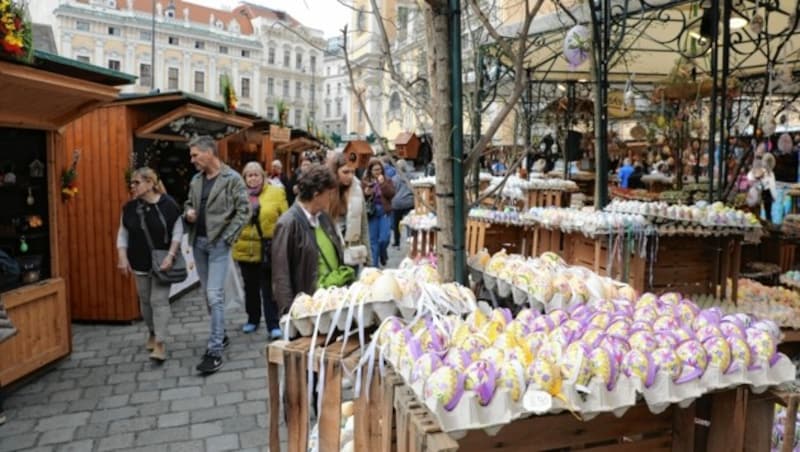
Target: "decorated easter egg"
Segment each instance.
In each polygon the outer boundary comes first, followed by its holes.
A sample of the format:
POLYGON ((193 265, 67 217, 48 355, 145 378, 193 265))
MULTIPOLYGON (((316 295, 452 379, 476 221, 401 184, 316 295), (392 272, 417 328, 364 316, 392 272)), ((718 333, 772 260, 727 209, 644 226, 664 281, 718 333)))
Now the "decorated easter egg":
POLYGON ((480 332, 479 330, 480 335, 484 336, 488 343, 493 343, 497 338, 505 329, 505 325, 497 320, 491 320, 481 328, 480 332))
POLYGON ((675 306, 674 305, 678 305, 681 300, 681 296, 676 292, 669 292, 661 295, 657 300, 662 304, 675 306))
POLYGON ((630 330, 631 334, 636 331, 640 330, 645 331, 654 332, 652 325, 652 322, 647 322, 639 320, 635 320, 631 325, 631 329, 630 330))
POLYGON ((720 326, 712 325, 709 324, 702 327, 695 332, 695 336, 701 343, 712 337, 722 337, 723 335, 720 326))
POLYGON ((563 354, 563 350, 565 346, 558 342, 554 342, 548 340, 541 345, 538 351, 537 359, 544 359, 549 360, 554 363, 559 363, 563 354))
POLYGON ((630 324, 629 320, 625 319, 618 319, 611 322, 606 329, 606 333, 623 337, 628 337, 630 329, 630 324))
POLYGON ((628 342, 632 348, 642 351, 649 352, 659 347, 659 344, 656 340, 654 334, 649 331, 643 330, 638 330, 631 333, 628 342))
POLYGON ((695 339, 695 335, 693 331, 692 331, 687 328, 679 327, 671 331, 677 339, 679 343, 692 339, 695 339))
POLYGON ((654 331, 672 331, 676 330, 679 326, 674 317, 664 315, 659 317, 654 321, 653 326, 654 331))
POLYGON ((574 320, 581 322, 587 321, 590 316, 594 313, 587 305, 583 304, 575 304, 570 307, 569 312, 569 317, 574 320))
POLYGON ((462 323, 456 326, 452 334, 451 338, 452 344, 458 344, 464 341, 468 337, 474 333, 470 327, 468 323, 462 323))
POLYGON ((738 322, 723 320, 719 325, 719 329, 724 337, 728 338, 729 337, 736 336, 741 338, 745 337, 744 329, 738 322))
POLYGON ((616 311, 616 307, 612 301, 603 299, 598 299, 590 301, 590 307, 600 312, 612 313, 616 311))
POLYGON ((753 362, 759 363, 760 364, 769 363, 776 352, 776 343, 771 334, 765 331, 751 327, 746 330, 746 341, 750 347, 753 362))
POLYGON ((419 380, 425 381, 433 372, 443 365, 442 359, 437 354, 428 352, 420 356, 415 362, 412 369, 410 380, 413 383, 419 380))
POLYGON ((631 378, 638 379, 642 383, 645 388, 649 388, 654 383, 657 367, 651 353, 636 349, 632 349, 624 357, 622 363, 622 368, 625 375, 631 378))
POLYGON ((569 319, 569 316, 566 311, 559 309, 554 309, 547 314, 547 317, 551 318, 553 325, 558 326, 560 325, 569 319))
POLYGON ((636 303, 636 309, 646 306, 651 306, 655 308, 657 304, 657 300, 658 300, 657 296, 649 292, 642 294, 639 298, 636 303))
POLYGON ((470 364, 467 368, 464 374, 464 388, 467 390, 474 390, 481 405, 487 405, 491 400, 494 394, 496 386, 496 378, 497 374, 495 366, 492 362, 482 360, 478 360, 470 364))
POLYGON ((391 337, 398 333, 404 327, 403 323, 399 318, 395 317, 389 317, 381 324, 379 328, 377 333, 377 337, 378 345, 383 345, 389 343, 391 337))
POLYGON ((497 364, 505 360, 505 350, 493 347, 490 347, 483 350, 480 354, 479 359, 488 361, 497 364))
POLYGON ((653 306, 648 305, 637 308, 634 312, 633 317, 635 321, 642 321, 652 323, 658 318, 658 314, 656 310, 653 306))
POLYGON ((513 317, 510 310, 507 308, 497 308, 492 311, 490 318, 490 321, 495 321, 501 324, 505 329, 505 326, 513 320, 513 317))
POLYGON ((525 347, 515 345, 502 350, 504 351, 504 357, 505 361, 518 361, 522 363, 523 367, 527 367, 532 361, 534 355, 525 347))
POLYGON ((586 345, 580 342, 573 342, 566 349, 560 365, 560 369, 564 380, 570 381, 583 386, 587 385, 591 376, 591 364, 589 358, 589 350, 586 345))
POLYGON ((562 378, 559 367, 549 360, 537 358, 530 366, 528 372, 531 383, 538 387, 544 391, 554 395, 559 394, 561 390, 562 378))
POLYGON ((529 308, 525 308, 520 310, 516 317, 516 321, 521 324, 528 328, 528 326, 532 324, 533 320, 538 316, 534 311, 529 308))
POLYGON ((597 347, 605 336, 605 331, 599 328, 591 327, 586 329, 583 333, 581 337, 581 341, 591 349, 597 347))
POLYGON ((591 369, 592 378, 598 378, 605 383, 607 389, 612 391, 616 384, 617 378, 617 363, 610 351, 603 347, 599 347, 591 351, 589 356, 591 369))
POLYGON ((635 302, 637 297, 634 289, 630 285, 626 285, 621 287, 617 290, 617 297, 625 299, 631 302, 635 302))
POLYGON ((728 369, 728 373, 741 370, 748 370, 752 364, 752 355, 750 347, 743 337, 735 336, 725 337, 730 346, 731 356, 731 364, 728 369))
POLYGON ((675 313, 678 317, 680 322, 685 325, 691 326, 695 318, 697 311, 697 307, 692 303, 682 302, 675 306, 675 313))
POLYGON ((459 344, 457 346, 468 353, 471 361, 478 359, 481 352, 490 345, 488 338, 480 334, 474 334, 467 337, 459 344))
POLYGON ((541 332, 549 333, 555 326, 552 319, 548 316, 540 316, 533 320, 531 327, 531 331, 543 331, 541 332))
POLYGON ((463 389, 464 376, 454 369, 448 366, 442 366, 433 372, 425 382, 423 392, 425 399, 433 399, 442 404, 447 411, 452 411, 457 405, 463 394, 463 389))
POLYGON ((470 353, 465 350, 456 347, 450 349, 445 357, 444 362, 446 364, 452 368, 457 370, 462 373, 466 368, 472 361, 470 353))
POLYGON ((499 366, 497 380, 497 387, 501 387, 509 390, 511 398, 515 402, 519 400, 526 389, 525 371, 521 363, 517 361, 506 361, 499 366))
POLYGON ((683 363, 694 367, 704 372, 708 362, 708 358, 705 349, 699 341, 691 339, 679 344, 676 350, 676 353, 683 363))
POLYGON ((554 289, 550 275, 538 275, 533 279, 528 288, 529 294, 533 296, 534 299, 543 304, 548 304, 552 299, 555 289, 554 289))
POLYGON ((611 314, 608 312, 598 312, 590 318, 589 322, 589 326, 599 328, 604 330, 610 325, 611 321, 611 314))
POLYGON ((476 309, 469 314, 466 318, 466 323, 471 327, 473 331, 479 331, 488 321, 486 316, 480 309, 476 309))
POLYGON ((563 259, 557 254, 553 252, 548 251, 543 253, 539 256, 539 259, 548 264, 552 268, 562 267, 566 265, 563 259))
POLYGON ((532 354, 536 355, 541 346, 545 343, 549 342, 547 333, 540 331, 536 332, 533 332, 528 335, 525 340, 527 341, 528 348, 532 354))
POLYGON ((548 335, 548 340, 553 343, 557 343, 564 348, 569 343, 571 338, 571 334, 567 332, 563 329, 559 327, 552 330, 548 335))
POLYGON ((561 324, 560 328, 567 334, 571 341, 575 340, 579 338, 584 328, 582 324, 578 320, 570 319, 561 324))
POLYGON ((709 365, 716 367, 723 373, 727 371, 731 361, 731 352, 729 343, 722 337, 716 336, 712 336, 703 341, 703 345, 708 355, 709 365))
POLYGON ((682 370, 682 363, 680 359, 677 355, 671 348, 662 347, 653 351, 652 354, 654 362, 660 370, 667 372, 671 379, 675 380, 680 377, 682 370))

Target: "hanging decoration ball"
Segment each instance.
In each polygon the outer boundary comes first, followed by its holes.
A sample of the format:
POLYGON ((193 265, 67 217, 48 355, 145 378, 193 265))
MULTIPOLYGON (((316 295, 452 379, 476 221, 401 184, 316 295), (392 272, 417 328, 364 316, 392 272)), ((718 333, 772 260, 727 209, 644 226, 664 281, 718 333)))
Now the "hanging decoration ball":
POLYGON ((19 248, 20 252, 25 253, 29 250, 29 247, 24 236, 21 236, 20 239, 20 244, 19 248))
POLYGON ((588 60, 591 47, 590 32, 588 28, 582 25, 576 25, 567 32, 564 42, 564 56, 572 69, 576 68, 588 60))
POLYGON ((791 152, 793 148, 793 141, 791 137, 788 133, 783 133, 779 138, 777 143, 777 147, 780 152, 784 154, 791 152))

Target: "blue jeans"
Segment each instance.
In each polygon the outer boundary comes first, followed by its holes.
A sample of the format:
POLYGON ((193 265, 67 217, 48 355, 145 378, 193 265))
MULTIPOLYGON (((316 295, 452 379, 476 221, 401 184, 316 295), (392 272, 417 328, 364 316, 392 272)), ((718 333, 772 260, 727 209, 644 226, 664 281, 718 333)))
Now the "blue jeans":
POLYGON ((209 312, 211 317, 210 332, 207 348, 209 353, 216 356, 221 356, 223 351, 224 329, 224 288, 231 256, 231 247, 221 240, 214 243, 209 242, 207 237, 197 237, 193 249, 194 257, 201 284, 205 291, 209 312))
POLYGON ((370 246, 372 255, 372 260, 373 266, 378 267, 380 266, 380 258, 381 250, 386 248, 389 242, 391 230, 391 219, 390 215, 382 212, 382 208, 378 210, 380 211, 375 215, 369 218, 368 222, 369 226, 370 246))

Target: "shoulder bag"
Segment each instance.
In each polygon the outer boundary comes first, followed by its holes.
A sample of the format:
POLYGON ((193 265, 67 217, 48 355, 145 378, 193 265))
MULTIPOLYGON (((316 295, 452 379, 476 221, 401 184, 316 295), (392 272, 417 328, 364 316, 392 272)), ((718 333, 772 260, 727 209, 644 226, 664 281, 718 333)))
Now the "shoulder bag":
MULTIPOLYGON (((169 250, 155 249, 151 238, 150 233, 145 221, 144 210, 142 204, 137 205, 137 213, 140 219, 140 223, 151 252, 151 271, 154 277, 161 282, 167 284, 178 283, 183 281, 188 277, 188 273, 185 260, 179 251, 173 259, 173 264, 169 270, 161 270, 160 265, 169 253, 169 250)), ((170 234, 164 217, 158 207, 154 205, 156 211, 165 231, 165 242, 170 243, 170 234)))

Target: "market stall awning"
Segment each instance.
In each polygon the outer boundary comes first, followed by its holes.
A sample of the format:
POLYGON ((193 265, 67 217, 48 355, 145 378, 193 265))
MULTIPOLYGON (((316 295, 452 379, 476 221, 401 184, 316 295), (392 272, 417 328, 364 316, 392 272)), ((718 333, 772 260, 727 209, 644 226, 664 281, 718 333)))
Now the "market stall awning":
MULTIPOLYGON (((675 76, 676 62, 683 56, 689 57, 685 62, 699 80, 711 72, 711 61, 707 53, 711 44, 701 30, 703 10, 696 3, 683 0, 612 0, 614 31, 612 41, 617 51, 609 65, 609 81, 620 82, 635 76, 635 82, 660 82, 671 75, 675 76)), ((778 12, 770 14, 768 21, 763 21, 761 32, 756 34, 752 18, 764 12, 754 0, 742 0, 737 8, 736 16, 750 20, 746 26, 731 31, 730 66, 732 75, 741 78, 766 72, 769 61, 778 58, 780 63, 792 67, 800 63, 800 27, 792 29, 790 22, 797 7, 797 0, 780 0, 776 1, 778 12)), ((575 68, 563 57, 566 33, 576 24, 591 28, 588 3, 582 2, 567 12, 563 10, 535 19, 530 27, 530 39, 535 42, 526 58, 526 67, 530 69, 533 80, 561 81, 591 79, 593 75, 590 58, 575 68)), ((503 36, 515 36, 519 27, 511 25, 502 30, 503 36)), ((718 68, 722 67, 721 49, 718 68)), ((506 57, 504 63, 511 66, 511 61, 506 57)))
POLYGON ((173 141, 187 141, 196 135, 209 135, 218 140, 241 131, 252 126, 252 120, 238 115, 231 114, 201 105, 187 103, 164 114, 137 129, 135 135, 140 138, 173 141))
POLYGON ((291 152, 289 153, 302 152, 308 150, 318 149, 320 147, 320 143, 314 140, 307 138, 301 137, 293 138, 288 142, 280 145, 275 149, 279 152, 291 152))
POLYGON ((34 128, 49 130, 57 129, 90 111, 117 98, 119 90, 117 86, 132 83, 136 77, 63 58, 36 50, 33 60, 30 64, 8 60, 0 60, 0 96, 2 103, 0 110, 0 126, 34 128))

